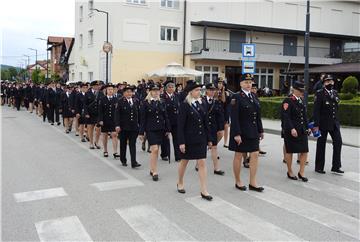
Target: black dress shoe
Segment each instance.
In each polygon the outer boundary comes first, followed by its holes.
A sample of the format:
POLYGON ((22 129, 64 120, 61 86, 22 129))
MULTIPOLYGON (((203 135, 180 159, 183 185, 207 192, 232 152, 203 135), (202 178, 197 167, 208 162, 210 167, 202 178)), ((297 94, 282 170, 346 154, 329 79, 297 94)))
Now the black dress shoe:
POLYGON ((96 144, 98 143, 94 143, 94 146, 97 148, 95 149, 100 149, 102 148, 98 145, 96 144))
POLYGON ((287 177, 292 180, 297 180, 299 179, 295 176, 290 176, 290 175, 287 171, 287 177))
POLYGON ((182 194, 186 193, 185 189, 179 189, 178 187, 178 183, 177 185, 177 191, 182 194))
POLYGON ((164 161, 169 161, 169 158, 167 157, 162 157, 161 159, 164 161))
POLYGON ((252 186, 250 183, 249 186, 249 190, 260 192, 263 192, 264 188, 262 187, 258 187, 252 186))
POLYGON ((114 160, 115 159, 116 159, 121 156, 117 153, 113 153, 114 160))
POLYGON ((225 173, 224 171, 220 170, 214 170, 214 174, 223 176, 225 173))
POLYGON ((195 166, 195 171, 199 172, 198 171, 198 167, 195 166))
POLYGON ((315 172, 322 174, 326 174, 327 173, 323 170, 319 170, 315 169, 315 172))
POLYGON ((245 186, 238 186, 236 183, 235 185, 236 189, 238 189, 242 191, 246 191, 247 189, 247 187, 245 186))
POLYGON ((106 157, 108 157, 108 152, 103 152, 103 156, 106 157))
POLYGON ((229 146, 227 145, 222 146, 225 148, 229 148, 229 146))
POLYGON ((91 149, 95 149, 95 147, 93 146, 88 147, 91 149))
POLYGON ((260 149, 259 154, 264 155, 268 152, 262 151, 260 149))
POLYGON ((58 127, 61 123, 59 122, 57 123, 58 127))
POLYGON ((145 151, 146 147, 145 146, 145 142, 143 142, 142 145, 142 150, 145 151))
POLYGON ((155 181, 158 181, 159 179, 159 178, 158 174, 153 174, 152 178, 154 182, 155 181))
POLYGON ((331 171, 332 172, 340 174, 343 174, 345 172, 340 169, 341 168, 334 169, 336 168, 332 168, 331 171))
POLYGON ((206 200, 209 201, 210 201, 214 198, 213 197, 209 195, 205 195, 201 193, 201 197, 206 200))
POLYGON ((304 182, 307 182, 308 180, 309 179, 300 175, 302 174, 298 173, 298 177, 304 182))
POLYGON ((87 139, 83 138, 82 137, 81 142, 86 142, 86 140, 87 139))
POLYGON ((122 164, 122 166, 127 167, 127 163, 125 162, 121 162, 122 164))
POLYGON ((136 168, 141 166, 141 164, 137 163, 131 165, 132 168, 136 168))
POLYGON ((283 163, 286 164, 287 163, 283 158, 283 163))

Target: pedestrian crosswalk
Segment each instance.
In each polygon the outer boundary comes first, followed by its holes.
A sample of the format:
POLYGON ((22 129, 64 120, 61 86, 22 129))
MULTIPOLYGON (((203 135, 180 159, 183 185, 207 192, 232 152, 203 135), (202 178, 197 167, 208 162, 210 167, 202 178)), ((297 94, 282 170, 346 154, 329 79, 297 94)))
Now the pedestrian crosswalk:
POLYGON ((105 182, 95 183, 94 183, 90 185, 96 188, 100 191, 105 191, 122 189, 134 187, 138 186, 142 186, 144 185, 143 183, 138 181, 139 180, 131 179, 127 179, 125 180, 121 180, 105 182))
POLYGON ((72 217, 67 217, 50 220, 41 221, 36 223, 35 225, 40 241, 92 241, 90 236, 82 224, 77 216, 70 216, 72 217))
POLYGON ((17 193, 14 194, 15 201, 19 203, 22 202, 27 202, 31 201, 47 199, 59 197, 67 196, 67 194, 63 188, 61 187, 57 188, 46 189, 33 191, 32 191, 17 193))

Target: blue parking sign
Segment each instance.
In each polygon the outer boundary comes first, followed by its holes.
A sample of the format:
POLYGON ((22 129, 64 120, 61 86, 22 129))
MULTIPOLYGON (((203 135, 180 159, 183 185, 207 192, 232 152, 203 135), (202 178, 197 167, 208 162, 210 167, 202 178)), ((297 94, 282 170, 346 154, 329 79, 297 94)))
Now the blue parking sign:
POLYGON ((255 57, 256 45, 254 44, 247 44, 243 43, 242 46, 242 56, 243 58, 250 57, 255 57))

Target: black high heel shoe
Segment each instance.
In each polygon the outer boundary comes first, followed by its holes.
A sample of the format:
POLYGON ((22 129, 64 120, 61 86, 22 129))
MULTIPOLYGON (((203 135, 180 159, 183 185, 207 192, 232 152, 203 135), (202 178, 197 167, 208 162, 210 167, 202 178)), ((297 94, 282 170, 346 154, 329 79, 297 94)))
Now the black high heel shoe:
POLYGON ((264 190, 264 188, 262 187, 258 187, 252 186, 250 183, 249 185, 249 190, 260 192, 263 192, 264 190))
POLYGON ((287 177, 292 180, 297 180, 299 179, 295 176, 290 176, 290 175, 287 171, 287 177))
POLYGON ((178 187, 178 183, 177 185, 177 191, 182 194, 185 194, 186 192, 184 188, 183 189, 179 189, 178 187))
POLYGON ((238 189, 242 191, 246 191, 247 189, 247 187, 245 186, 238 186, 236 183, 235 185, 236 189, 238 189))
POLYGON ((95 141, 94 145, 96 149, 101 149, 101 148, 95 141))
POLYGON ((201 197, 206 200, 209 201, 210 201, 214 198, 210 195, 205 195, 202 193, 201 192, 201 197))
POLYGON ((153 181, 158 181, 159 179, 159 178, 158 174, 153 174, 152 177, 153 181))
POLYGON ((307 182, 308 180, 309 179, 300 175, 302 174, 298 173, 298 177, 304 182, 307 182))
POLYGON ((108 152, 103 152, 103 156, 106 157, 108 157, 108 152))
POLYGON ((114 160, 115 159, 120 157, 121 156, 117 153, 113 153, 114 160))

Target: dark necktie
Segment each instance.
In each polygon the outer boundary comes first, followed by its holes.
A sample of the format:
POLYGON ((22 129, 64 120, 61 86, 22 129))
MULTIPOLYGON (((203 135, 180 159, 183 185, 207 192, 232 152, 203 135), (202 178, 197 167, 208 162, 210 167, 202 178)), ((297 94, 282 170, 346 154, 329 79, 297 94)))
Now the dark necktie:
POLYGON ((252 96, 250 92, 248 95, 248 96, 251 102, 253 102, 252 96))

